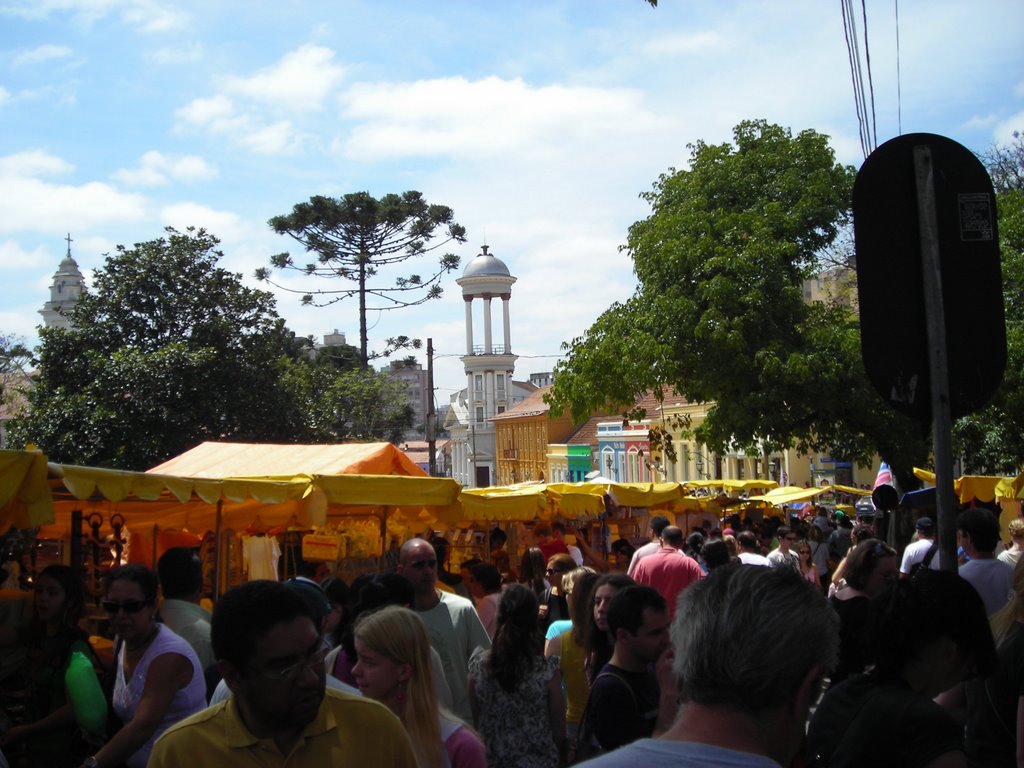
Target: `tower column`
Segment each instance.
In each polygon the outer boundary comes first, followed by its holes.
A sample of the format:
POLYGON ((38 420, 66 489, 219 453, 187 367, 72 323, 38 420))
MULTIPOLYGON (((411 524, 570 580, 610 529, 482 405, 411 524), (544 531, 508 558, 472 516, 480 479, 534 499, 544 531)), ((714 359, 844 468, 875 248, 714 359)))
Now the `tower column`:
POLYGON ((485 337, 484 341, 485 347, 485 354, 492 355, 492 336, 491 307, 492 297, 489 295, 484 295, 484 329, 485 337))
POLYGON ((509 309, 510 295, 506 294, 502 296, 503 323, 504 343, 504 354, 511 354, 510 333, 510 318, 509 309))
POLYGON ((472 296, 464 296, 465 310, 466 340, 466 355, 473 355, 473 328, 472 305, 472 296))

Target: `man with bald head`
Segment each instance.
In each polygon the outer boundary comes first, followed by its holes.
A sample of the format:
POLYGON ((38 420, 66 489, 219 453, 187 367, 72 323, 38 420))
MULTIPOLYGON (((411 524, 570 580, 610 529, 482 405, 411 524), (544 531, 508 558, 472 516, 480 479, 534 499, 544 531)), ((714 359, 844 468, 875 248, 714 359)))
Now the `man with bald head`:
POLYGON ((413 588, 414 608, 427 626, 431 644, 441 658, 445 676, 452 693, 454 712, 468 722, 473 722, 468 697, 468 661, 478 647, 490 649, 490 640, 471 602, 465 598, 436 589, 437 565, 436 551, 429 542, 417 538, 408 541, 401 547, 397 572, 409 581, 413 588))
POLYGON ((633 572, 633 578, 639 584, 650 586, 657 590, 665 599, 668 606, 670 619, 675 616, 676 604, 679 596, 687 587, 705 577, 705 572, 697 561, 683 552, 684 539, 682 529, 670 524, 663 529, 660 538, 661 545, 658 551, 640 560, 633 572))

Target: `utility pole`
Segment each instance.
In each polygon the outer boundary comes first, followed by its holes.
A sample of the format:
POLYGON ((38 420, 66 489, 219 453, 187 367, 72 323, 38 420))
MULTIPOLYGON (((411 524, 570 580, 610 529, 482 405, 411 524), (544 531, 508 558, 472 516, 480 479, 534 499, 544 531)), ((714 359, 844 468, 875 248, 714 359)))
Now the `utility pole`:
POLYGON ((435 424, 434 388, 433 383, 433 355, 432 338, 427 338, 427 393, 426 434, 428 446, 428 470, 431 477, 437 476, 435 424))

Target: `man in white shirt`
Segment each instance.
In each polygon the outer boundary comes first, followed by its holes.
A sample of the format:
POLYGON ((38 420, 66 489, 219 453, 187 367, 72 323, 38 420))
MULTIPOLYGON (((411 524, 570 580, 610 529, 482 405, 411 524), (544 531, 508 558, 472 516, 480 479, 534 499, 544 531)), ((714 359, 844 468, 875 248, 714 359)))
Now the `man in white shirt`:
POLYGON ((739 552, 738 557, 742 564, 766 567, 771 567, 771 562, 762 554, 762 550, 756 536, 752 531, 744 530, 739 533, 736 538, 739 552))
POLYGON ((999 522, 990 509, 974 508, 961 512, 957 518, 958 541, 970 559, 959 568, 959 575, 974 586, 984 602, 987 614, 991 616, 1009 602, 1013 595, 1013 566, 995 559, 995 549, 999 540, 999 522))
POLYGON ((670 524, 668 518, 662 515, 656 515, 651 517, 649 527, 650 541, 637 549, 632 556, 631 561, 627 570, 627 575, 632 576, 637 564, 641 559, 657 552, 661 549, 661 537, 663 530, 670 524))
POLYGON ((917 541, 911 542, 904 551, 901 562, 900 571, 901 578, 906 578, 910 576, 914 565, 924 562, 930 550, 935 547, 930 557, 927 567, 939 571, 940 555, 936 543, 934 522, 931 517, 923 516, 918 519, 915 525, 917 536, 917 541))
POLYGON ((770 552, 767 558, 772 567, 781 568, 789 568, 799 573, 800 569, 798 556, 790 549, 797 539, 797 534, 787 526, 783 525, 777 529, 776 534, 778 542, 778 547, 770 552))

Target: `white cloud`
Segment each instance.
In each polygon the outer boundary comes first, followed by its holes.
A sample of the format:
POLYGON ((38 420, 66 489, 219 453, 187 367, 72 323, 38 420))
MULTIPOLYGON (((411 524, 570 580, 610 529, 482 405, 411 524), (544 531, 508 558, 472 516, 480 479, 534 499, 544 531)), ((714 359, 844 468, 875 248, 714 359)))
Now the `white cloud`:
POLYGON ((186 105, 177 109, 174 114, 178 119, 193 125, 201 127, 213 123, 235 119, 237 115, 237 110, 232 100, 222 95, 195 99, 186 105))
POLYGON ((320 109, 344 76, 345 68, 333 63, 335 53, 330 48, 308 44, 283 56, 279 61, 249 77, 230 76, 224 83, 224 90, 252 101, 268 104, 276 109, 291 112, 306 112, 320 109))
POLYGON ((175 110, 178 131, 188 128, 201 129, 227 137, 257 154, 276 154, 293 152, 300 147, 305 138, 293 121, 304 114, 320 110, 344 76, 345 68, 333 63, 335 53, 329 48, 309 44, 287 54, 274 64, 249 77, 232 76, 223 80, 219 92, 211 96, 198 98, 175 110), (286 119, 273 119, 282 113, 288 114, 286 119))
POLYGON ((194 155, 174 156, 164 154, 158 151, 149 151, 142 156, 138 167, 133 169, 120 169, 114 173, 114 178, 126 184, 136 186, 162 186, 172 180, 187 183, 206 180, 216 177, 217 171, 202 158, 194 155))
POLYGON ((1007 144, 1011 142, 1013 138, 1013 132, 1024 132, 1024 111, 1023 109, 1005 120, 999 122, 995 127, 993 133, 994 141, 1001 144, 1007 144))
POLYGON ((77 22, 88 26, 94 24, 111 15, 119 15, 124 22, 145 32, 162 32, 180 29, 188 23, 189 16, 173 3, 156 0, 8 0, 0 9, 5 14, 31 20, 41 20, 57 14, 71 14, 77 22))
POLYGON ((0 269, 18 269, 28 267, 37 267, 47 263, 51 258, 51 254, 42 246, 38 246, 30 251, 25 249, 17 242, 13 240, 6 240, 0 244, 0 269))
POLYGON ((11 95, 9 91, 4 87, 0 84, 0 106, 4 105, 7 102, 11 99, 11 95))
POLYGON ((108 223, 140 221, 145 215, 145 200, 141 196, 121 193, 109 185, 93 182, 78 186, 49 184, 33 178, 10 177, 4 181, 4 204, 0 209, 0 232, 32 231, 48 233, 70 231, 88 231, 108 223))
POLYGON ((74 170, 74 166, 62 159, 48 153, 43 150, 35 149, 0 157, 0 178, 7 177, 28 177, 68 174, 74 170))
POLYGON ((346 94, 344 116, 359 123, 343 146, 348 157, 358 159, 456 154, 491 155, 512 151, 535 152, 545 143, 560 146, 598 134, 620 133, 624 122, 633 133, 652 124, 653 118, 642 106, 639 92, 631 90, 560 86, 531 87, 520 79, 507 80, 492 76, 472 82, 460 77, 392 84, 359 83, 346 94))
POLYGON ((69 47, 47 44, 23 52, 15 56, 11 63, 13 68, 40 63, 51 60, 71 57, 72 51, 69 47))
POLYGON ((203 59, 204 53, 204 46, 197 41, 182 45, 165 46, 155 49, 150 55, 151 60, 161 65, 177 65, 197 62, 203 59))
POLYGON ((651 56, 676 56, 694 54, 703 54, 723 46, 723 42, 721 36, 713 31, 696 33, 685 33, 655 37, 644 45, 644 54, 651 56))
POLYGON ((199 203, 186 201, 168 205, 161 209, 159 217, 162 226, 170 226, 183 231, 189 226, 204 228, 224 242, 238 242, 250 235, 251 229, 241 217, 231 211, 219 211, 199 203))
POLYGON ((167 3, 153 2, 149 0, 136 0, 127 4, 122 13, 122 18, 131 25, 136 27, 145 32, 156 33, 176 31, 187 27, 190 20, 189 15, 173 4, 167 3))
POLYGON ((283 121, 249 131, 239 137, 239 142, 253 151, 260 154, 274 154, 290 152, 297 148, 300 140, 295 134, 289 121, 283 121))

